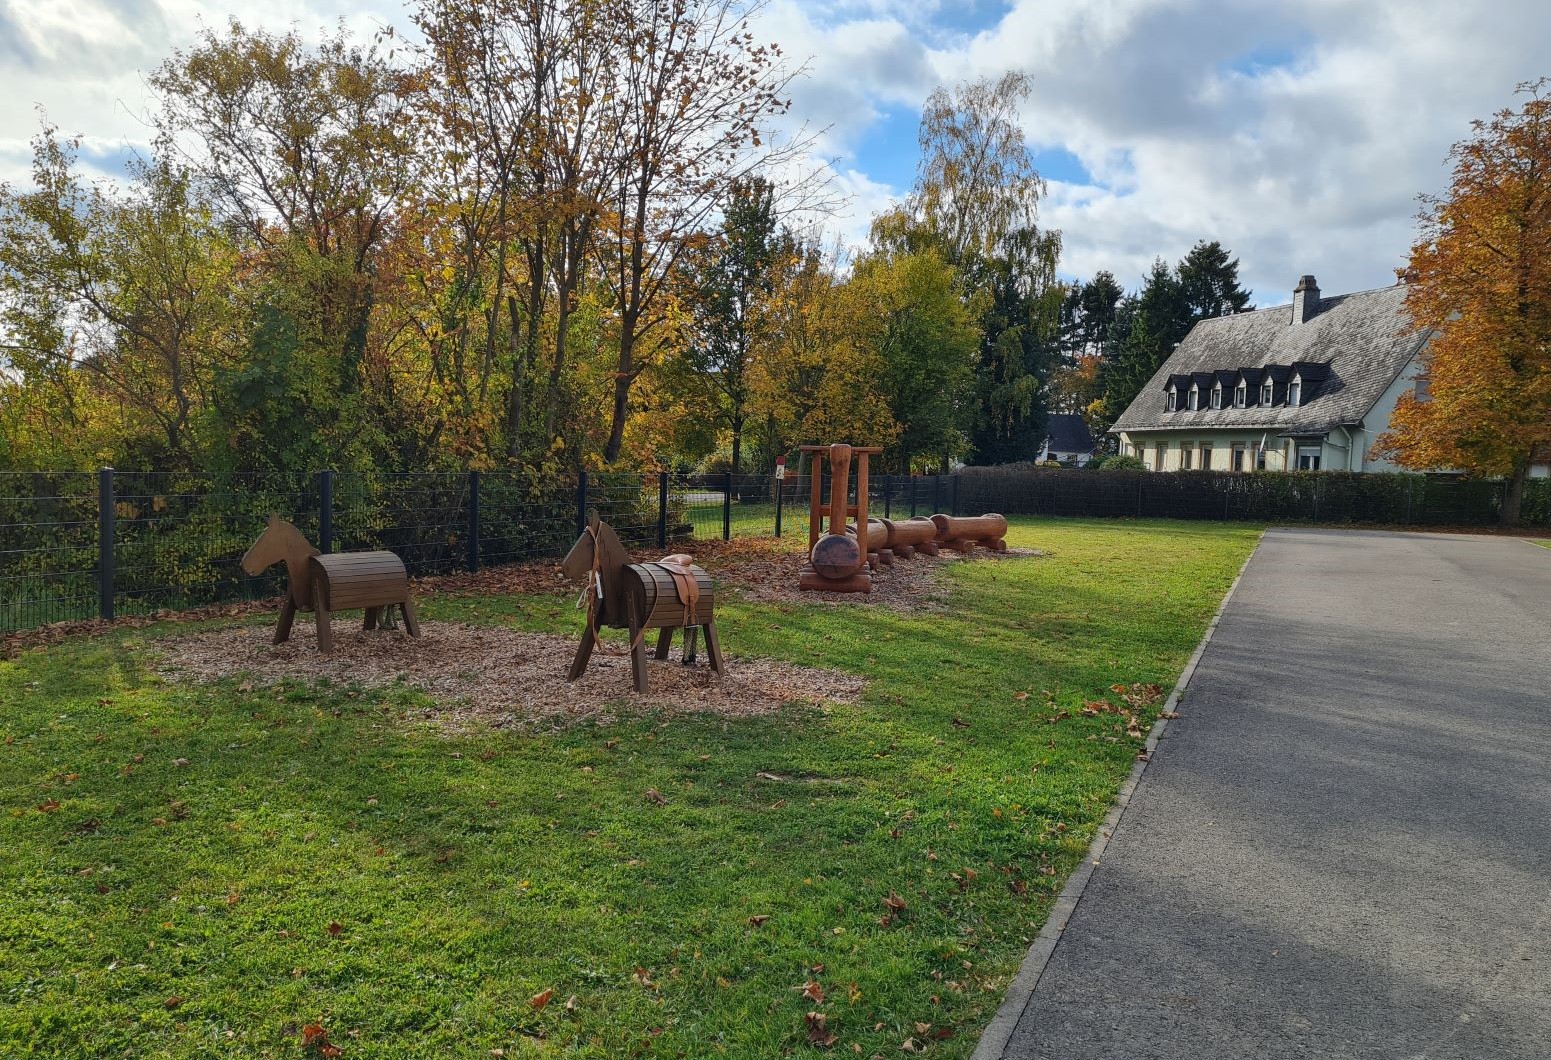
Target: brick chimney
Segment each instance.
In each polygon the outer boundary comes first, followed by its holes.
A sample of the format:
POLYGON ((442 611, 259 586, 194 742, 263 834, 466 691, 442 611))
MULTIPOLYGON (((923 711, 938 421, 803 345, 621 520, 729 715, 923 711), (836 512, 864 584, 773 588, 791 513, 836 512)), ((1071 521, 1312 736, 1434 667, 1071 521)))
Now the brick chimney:
POLYGON ((1319 312, 1320 290, 1314 276, 1306 273, 1300 279, 1294 291, 1292 313, 1292 321, 1294 325, 1307 322, 1319 312))

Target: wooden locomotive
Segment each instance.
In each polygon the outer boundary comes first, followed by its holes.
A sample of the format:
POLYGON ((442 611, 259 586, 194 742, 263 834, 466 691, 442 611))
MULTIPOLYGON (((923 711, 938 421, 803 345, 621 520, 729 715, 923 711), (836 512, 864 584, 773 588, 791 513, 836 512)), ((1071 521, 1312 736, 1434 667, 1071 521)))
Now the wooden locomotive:
POLYGON ((313 611, 319 651, 332 651, 332 615, 334 611, 357 609, 364 610, 363 629, 391 626, 394 607, 402 613, 405 629, 410 636, 419 636, 419 623, 409 591, 407 572, 401 559, 391 552, 379 551, 321 554, 294 525, 272 514, 264 531, 241 559, 242 570, 254 577, 276 563, 285 562, 289 584, 272 640, 276 644, 288 641, 296 613, 313 611))

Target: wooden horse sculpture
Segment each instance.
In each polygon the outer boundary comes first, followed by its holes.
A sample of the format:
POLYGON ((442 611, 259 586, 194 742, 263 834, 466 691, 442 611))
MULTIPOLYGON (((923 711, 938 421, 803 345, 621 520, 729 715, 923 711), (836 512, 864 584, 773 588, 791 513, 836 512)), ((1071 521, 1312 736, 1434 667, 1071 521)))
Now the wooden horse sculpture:
POLYGON ((655 563, 635 564, 613 530, 594 514, 560 566, 565 578, 574 582, 585 581, 584 596, 587 606, 587 627, 566 678, 574 682, 585 671, 603 627, 628 629, 631 638, 629 647, 635 690, 644 694, 648 689, 644 636, 648 629, 661 629, 655 652, 656 660, 667 659, 675 629, 684 628, 684 665, 693 664, 697 631, 703 627, 712 671, 719 677, 723 674, 723 662, 714 619, 714 591, 709 576, 686 555, 670 555, 655 563))
POLYGON ((356 552, 321 555, 292 524, 271 514, 264 532, 241 559, 241 567, 254 577, 279 561, 286 564, 289 585, 273 638, 275 645, 288 640, 296 612, 313 611, 319 649, 325 652, 332 650, 331 617, 333 611, 364 608, 364 629, 391 625, 391 609, 400 608, 407 633, 419 637, 417 614, 409 594, 407 572, 400 558, 388 551, 356 552))

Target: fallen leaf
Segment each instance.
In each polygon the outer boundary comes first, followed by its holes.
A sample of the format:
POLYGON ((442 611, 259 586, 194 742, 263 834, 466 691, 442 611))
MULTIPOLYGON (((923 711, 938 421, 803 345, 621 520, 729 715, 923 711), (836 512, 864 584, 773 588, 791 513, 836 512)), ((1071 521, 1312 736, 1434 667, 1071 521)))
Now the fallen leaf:
POLYGON ((60 809, 61 803, 57 800, 53 799, 49 799, 35 807, 39 812, 46 813, 50 813, 55 812, 60 809))
POLYGON ((907 902, 896 893, 891 891, 887 897, 883 900, 883 904, 893 913, 904 912, 907 908, 907 902))
POLYGON ((646 799, 658 805, 665 805, 667 800, 657 788, 650 788, 643 794, 646 799))
POLYGON ((528 1003, 531 1008, 537 1011, 542 1011, 553 998, 555 992, 552 988, 548 988, 530 998, 528 1003))
POLYGON ((167 998, 164 1002, 164 1006, 169 1010, 178 1008, 184 1002, 184 998, 178 995, 174 995, 167 998))
POLYGON ((327 932, 332 937, 337 937, 342 933, 343 929, 342 925, 336 921, 331 921, 327 926, 327 932))
POLYGON ((795 989, 800 989, 804 998, 816 1004, 823 1004, 825 997, 825 993, 821 984, 814 980, 809 980, 801 987, 795 989))
POLYGON ((1025 701, 1030 698, 1030 693, 1026 691, 1021 691, 1014 694, 1014 699, 1018 701, 1025 701))
POLYGON ((771 918, 769 914, 757 914, 749 917, 747 921, 750 926, 759 927, 771 918))
POLYGON ((173 760, 172 764, 176 767, 187 767, 190 763, 188 759, 179 757, 173 760))
POLYGON ((819 1048, 828 1048, 832 1046, 838 1041, 838 1037, 827 1028, 827 1017, 822 1012, 810 1011, 804 1016, 809 1044, 819 1048))

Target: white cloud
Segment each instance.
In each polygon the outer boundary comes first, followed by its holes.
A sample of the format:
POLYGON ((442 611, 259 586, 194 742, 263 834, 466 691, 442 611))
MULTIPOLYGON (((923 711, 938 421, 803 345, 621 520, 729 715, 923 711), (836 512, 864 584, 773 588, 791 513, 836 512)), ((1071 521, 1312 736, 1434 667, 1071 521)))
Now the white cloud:
MULTIPOLYGON (((1514 83, 1551 72, 1543 44, 1551 37, 1551 6, 1540 0, 1496 0, 1488 6, 1448 0, 1307 0, 1297 5, 1257 0, 1015 0, 989 29, 970 34, 957 27, 1000 7, 940 0, 771 0, 759 29, 810 71, 794 88, 793 122, 823 131, 816 153, 838 160, 837 186, 852 197, 850 211, 833 225, 850 242, 864 235, 871 213, 893 202, 901 174, 868 170, 863 137, 885 112, 916 109, 934 85, 1021 68, 1035 75, 1034 94, 1022 117, 1032 145, 1071 151, 1091 175, 1091 184, 1052 183, 1043 220, 1065 232, 1065 271, 1082 277, 1105 267, 1133 286, 1156 254, 1177 260, 1197 238, 1219 238, 1241 259, 1244 276, 1263 304, 1284 300, 1299 273, 1315 272, 1329 292, 1388 284, 1413 238, 1416 193, 1442 189, 1448 145, 1468 134, 1469 121, 1511 104, 1514 83)), ((218 7, 196 0, 0 0, 0 179, 26 180, 37 102, 66 134, 86 134, 94 150, 87 162, 105 168, 149 139, 144 75, 204 26, 218 28, 230 15, 250 25, 312 33, 341 19, 363 35, 383 24, 408 25, 400 0, 230 0, 218 7)))

